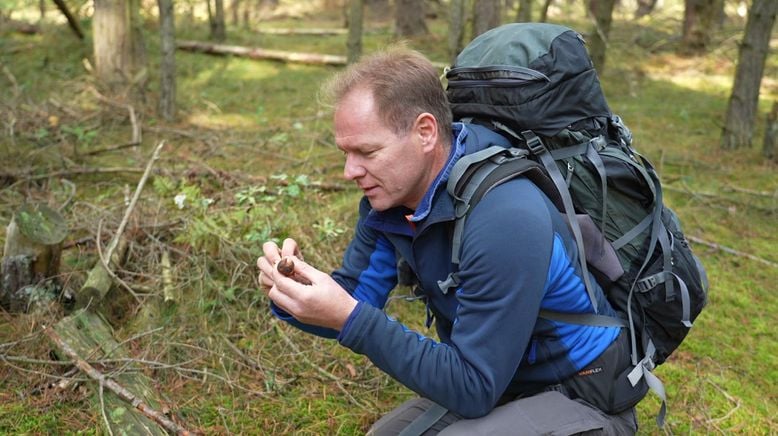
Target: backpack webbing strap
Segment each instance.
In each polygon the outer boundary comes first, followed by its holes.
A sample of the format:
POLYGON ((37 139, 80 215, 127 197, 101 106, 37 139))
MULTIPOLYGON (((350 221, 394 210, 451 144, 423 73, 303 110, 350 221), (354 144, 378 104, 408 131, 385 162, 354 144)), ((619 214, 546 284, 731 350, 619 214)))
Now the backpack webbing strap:
POLYGON ((670 271, 661 271, 657 273, 639 280, 636 284, 636 289, 640 292, 646 292, 660 284, 670 281, 674 279, 679 283, 680 289, 682 309, 682 317, 681 321, 684 326, 688 328, 692 328, 692 323, 690 319, 690 298, 687 286, 681 277, 670 271))
POLYGON ((614 317, 589 313, 567 313, 545 310, 540 310, 539 317, 550 320, 572 324, 600 327, 617 327, 621 328, 628 327, 627 321, 623 319, 614 317))
POLYGON ((607 187, 606 170, 603 161, 594 146, 595 142, 604 146, 604 139, 601 135, 587 142, 586 156, 594 166, 600 178, 602 194, 602 205, 600 226, 603 240, 605 240, 607 207, 607 200, 608 192, 607 187))
POLYGON ((426 410, 412 421, 397 436, 420 436, 430 428, 448 412, 447 409, 433 402, 430 408, 426 410))
POLYGON ((655 352, 655 348, 653 342, 649 341, 647 346, 646 355, 633 369, 627 376, 633 387, 637 385, 641 378, 645 379, 647 385, 661 400, 661 405, 659 413, 657 414, 656 421, 659 426, 663 427, 667 410, 666 401, 666 393, 663 384, 659 378, 655 376, 652 372, 655 366, 651 357, 655 352))
POLYGON ((526 143, 531 153, 538 157, 551 178, 561 196, 564 207, 564 212, 567 217, 576 242, 579 260, 581 266, 584 283, 595 313, 596 314, 598 310, 598 306, 586 261, 583 239, 578 221, 575 216, 575 212, 572 200, 566 183, 553 158, 544 145, 541 139, 531 131, 522 131, 521 135, 526 143))
POLYGON ((630 230, 624 234, 616 240, 611 243, 612 247, 616 250, 620 249, 629 242, 645 231, 651 224, 654 217, 653 213, 650 213, 642 220, 630 230))

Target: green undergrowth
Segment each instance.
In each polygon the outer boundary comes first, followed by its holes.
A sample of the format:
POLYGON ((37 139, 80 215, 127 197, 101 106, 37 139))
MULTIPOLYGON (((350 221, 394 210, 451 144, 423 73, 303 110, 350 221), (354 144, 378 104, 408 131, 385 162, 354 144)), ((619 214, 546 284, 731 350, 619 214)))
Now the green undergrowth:
MULTIPOLYGON (((5 33, 0 38, 0 60, 9 72, 0 76, 0 109, 4 122, 0 150, 0 224, 7 225, 15 209, 25 201, 44 202, 60 208, 71 229, 63 255, 62 277, 66 287, 77 289, 98 257, 94 242, 76 243, 101 231, 103 248, 117 227, 153 148, 164 139, 166 144, 127 228, 132 242, 128 258, 118 275, 138 293, 142 305, 123 288, 114 288, 100 309, 137 361, 120 367, 150 376, 168 414, 182 424, 206 434, 361 434, 380 416, 414 394, 380 372, 368 360, 327 339, 313 337, 275 320, 268 310, 268 299, 255 287, 256 263, 263 241, 293 237, 300 242, 306 260, 326 271, 337 267, 357 217, 358 190, 342 181, 342 156, 333 145, 329 113, 316 102, 318 87, 336 68, 177 52, 179 118, 170 124, 156 117, 158 51, 154 22, 144 24, 150 66, 147 99, 136 107, 144 132, 141 146, 112 151, 99 151, 129 139, 132 127, 127 111, 101 102, 91 89, 100 89, 83 65, 91 55, 89 41, 79 42, 64 25, 43 21, 43 33, 33 36, 5 33), (163 288, 163 253, 170 257, 175 304, 146 296, 163 288), (76 175, 73 168, 128 168, 134 170, 76 175)), ((602 84, 611 107, 632 128, 637 149, 655 164, 665 187, 665 201, 680 215, 686 232, 706 267, 711 286, 708 306, 683 344, 656 373, 664 381, 668 397, 667 431, 674 433, 776 434, 776 299, 776 167, 764 161, 758 148, 724 152, 717 146, 737 55, 737 23, 730 23, 710 55, 692 58, 675 55, 679 22, 660 15, 654 21, 616 19, 602 84)), ((49 360, 51 347, 40 329, 62 318, 61 308, 25 315, 0 314, 0 423, 0 434, 103 434, 101 411, 92 405, 87 381, 65 389, 47 387, 68 369, 49 360)), ((345 36, 276 36, 230 28, 227 44, 345 55, 345 36)), ((407 301, 410 289, 397 289, 386 312, 429 337, 422 303, 407 301)), ((754 144, 761 144, 765 114, 778 95, 778 58, 768 59, 754 144)), ((407 41, 436 61, 445 61, 446 23, 440 18, 430 21, 431 36, 407 41)), ((342 16, 330 15, 261 23, 268 27, 339 27, 342 16)), ((641 434, 662 434, 653 421, 660 404, 651 393, 638 407, 641 434)), ((389 22, 376 19, 365 38, 366 53, 392 42, 389 22)), ((207 25, 179 20, 181 39, 207 40, 207 25)), ((575 19, 576 10, 563 10, 555 21, 588 30, 587 21, 575 19)), ((116 364, 104 363, 104 370, 118 369, 116 364)))

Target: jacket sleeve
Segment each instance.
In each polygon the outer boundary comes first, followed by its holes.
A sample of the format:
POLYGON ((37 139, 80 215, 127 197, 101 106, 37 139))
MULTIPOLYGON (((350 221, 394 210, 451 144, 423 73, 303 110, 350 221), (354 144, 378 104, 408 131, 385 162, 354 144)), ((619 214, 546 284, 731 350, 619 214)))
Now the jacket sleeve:
MULTIPOLYGON (((396 257, 394 247, 384 235, 372 229, 364 224, 364 212, 357 224, 354 237, 346 250, 341 267, 332 273, 333 279, 337 282, 359 302, 364 302, 379 309, 384 307, 389 294, 394 288, 397 282, 396 257)), ((292 316, 271 303, 271 309, 275 316, 297 327, 306 332, 329 338, 336 338, 338 333, 336 330, 314 326, 297 321, 292 316)))
POLYGON ((470 212, 465 225, 459 274, 460 284, 456 291, 458 303, 449 342, 441 343, 410 330, 376 309, 361 303, 352 313, 338 338, 341 343, 356 352, 367 355, 377 366, 414 391, 467 418, 483 416, 492 409, 512 379, 528 346, 543 295, 553 243, 553 234, 549 213, 539 191, 532 185, 524 186, 513 180, 495 188, 470 212))

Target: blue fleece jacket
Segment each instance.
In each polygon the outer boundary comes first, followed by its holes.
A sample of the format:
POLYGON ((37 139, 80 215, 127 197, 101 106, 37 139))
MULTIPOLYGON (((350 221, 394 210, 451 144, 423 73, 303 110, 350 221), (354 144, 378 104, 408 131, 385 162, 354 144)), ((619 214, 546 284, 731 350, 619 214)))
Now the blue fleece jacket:
MULTIPOLYGON (((375 365, 417 393, 467 418, 481 417, 491 411, 501 398, 531 394, 564 380, 597 358, 618 337, 619 328, 576 325, 537 318, 541 309, 572 313, 590 313, 594 311, 583 283, 575 244, 561 215, 538 188, 524 177, 508 181, 489 191, 468 215, 464 230, 459 268, 451 263, 451 231, 455 217, 454 204, 445 187, 451 169, 460 157, 495 144, 508 145, 505 139, 482 127, 457 123, 453 125, 454 139, 449 159, 414 212, 400 207, 381 212, 373 211, 364 197, 360 205, 360 218, 340 269, 331 276, 359 301, 340 333, 303 324, 274 307, 276 315, 311 333, 336 338, 343 345, 370 358, 375 365), (397 253, 406 259, 417 276, 430 310, 434 314, 439 342, 407 328, 381 311, 397 280, 397 253), (456 271, 460 284, 444 293, 437 284, 456 271)), ((613 316, 614 312, 595 283, 599 313, 613 316)))

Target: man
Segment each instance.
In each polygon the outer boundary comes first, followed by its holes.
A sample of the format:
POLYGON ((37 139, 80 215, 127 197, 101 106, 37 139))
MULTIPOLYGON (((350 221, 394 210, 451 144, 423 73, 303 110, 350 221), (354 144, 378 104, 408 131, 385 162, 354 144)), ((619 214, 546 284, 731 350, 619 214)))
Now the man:
MULTIPOLYGON (((363 192, 358 223, 340 269, 329 275, 302 261, 297 243, 289 238, 279 247, 271 241, 263 245, 264 256, 258 259, 261 286, 271 300, 273 313, 306 331, 335 339, 355 352, 366 355, 378 367, 421 396, 400 406, 373 425, 369 434, 397 434, 414 430, 416 434, 633 434, 637 427, 633 407, 611 416, 586 402, 590 385, 580 379, 587 373, 595 379, 612 375, 616 359, 628 356, 619 328, 573 325, 538 318, 540 309, 586 314, 594 311, 583 282, 574 241, 560 214, 536 186, 522 177, 494 187, 469 213, 463 235, 459 267, 451 264, 451 231, 455 218, 453 198, 446 192, 446 181, 453 165, 463 156, 491 144, 506 144, 505 139, 478 126, 453 123, 446 96, 433 65, 419 53, 405 49, 395 49, 365 58, 335 77, 325 89, 334 105, 335 142, 345 156, 344 177, 355 182, 363 192), (399 253, 413 269, 436 325, 440 343, 410 330, 380 311, 397 281, 396 265, 399 253), (292 256, 296 274, 311 284, 303 284, 278 272, 274 266, 284 256, 292 256), (457 283, 445 283, 453 272, 458 278, 457 283)), ((600 288, 596 287, 599 314, 614 315, 600 288)), ((614 381, 598 379, 601 386, 614 381)))

